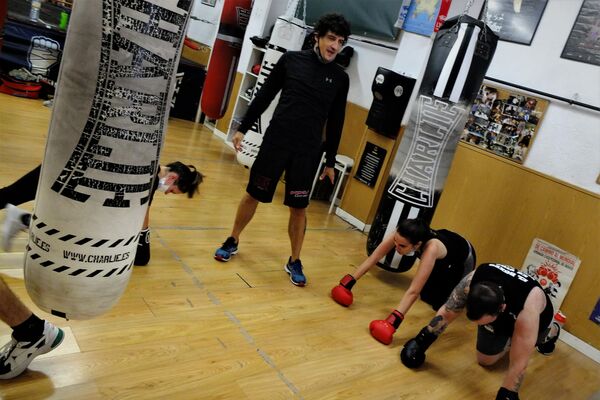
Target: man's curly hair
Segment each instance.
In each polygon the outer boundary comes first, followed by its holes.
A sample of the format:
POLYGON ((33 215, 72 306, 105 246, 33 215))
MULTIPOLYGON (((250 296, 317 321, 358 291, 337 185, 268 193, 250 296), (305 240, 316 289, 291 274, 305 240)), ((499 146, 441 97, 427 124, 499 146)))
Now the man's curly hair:
POLYGON ((326 35, 328 31, 330 31, 335 34, 341 36, 347 40, 351 33, 350 23, 347 21, 343 15, 335 13, 330 13, 324 15, 315 23, 314 30, 318 37, 322 37, 326 35))

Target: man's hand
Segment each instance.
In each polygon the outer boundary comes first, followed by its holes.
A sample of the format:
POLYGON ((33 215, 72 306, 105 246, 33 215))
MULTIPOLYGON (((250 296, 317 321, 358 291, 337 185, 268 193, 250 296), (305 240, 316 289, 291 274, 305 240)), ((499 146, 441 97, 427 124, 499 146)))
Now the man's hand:
POLYGON ((234 148, 237 151, 235 152, 240 152, 242 149, 242 143, 244 136, 244 134, 242 132, 238 131, 237 130, 232 138, 232 141, 234 148))
POLYGON ((328 177, 331 183, 334 184, 335 175, 335 171, 333 167, 328 167, 326 166, 323 171, 319 178, 319 180, 323 180, 326 177, 328 177))

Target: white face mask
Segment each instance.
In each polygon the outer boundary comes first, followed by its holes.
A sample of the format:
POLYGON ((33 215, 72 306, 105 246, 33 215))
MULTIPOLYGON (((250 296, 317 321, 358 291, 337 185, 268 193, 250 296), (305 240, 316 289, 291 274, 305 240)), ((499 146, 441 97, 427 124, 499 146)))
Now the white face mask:
POLYGON ((157 189, 158 191, 165 192, 170 188, 170 185, 166 183, 167 179, 166 177, 162 177, 164 178, 160 178, 159 181, 157 189))

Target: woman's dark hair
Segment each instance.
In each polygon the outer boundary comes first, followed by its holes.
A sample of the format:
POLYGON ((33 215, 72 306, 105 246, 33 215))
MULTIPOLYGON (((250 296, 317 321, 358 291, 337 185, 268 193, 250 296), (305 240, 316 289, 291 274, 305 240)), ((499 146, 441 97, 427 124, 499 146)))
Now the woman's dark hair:
POLYGON ((334 13, 330 13, 324 15, 315 23, 314 30, 318 37, 322 37, 326 35, 328 31, 330 31, 335 34, 341 36, 346 40, 350 36, 351 32, 350 28, 350 24, 343 15, 334 13))
POLYGON ((397 228, 397 232, 403 237, 409 240, 411 244, 415 245, 421 242, 424 244, 431 238, 435 237, 435 233, 424 220, 419 218, 415 219, 407 219, 401 220, 398 224, 397 228))
POLYGON ((170 172, 178 173, 178 177, 176 184, 179 189, 182 193, 187 193, 188 198, 192 198, 197 191, 198 193, 198 186, 204 180, 204 175, 198 171, 196 169, 193 165, 186 165, 178 161, 166 165, 170 172))
POLYGON ((466 315, 469 320, 474 321, 479 319, 485 315, 490 315, 495 316, 500 313, 502 304, 505 302, 504 295, 502 288, 495 283, 487 281, 483 281, 475 284, 470 288, 467 298, 466 305, 466 315))

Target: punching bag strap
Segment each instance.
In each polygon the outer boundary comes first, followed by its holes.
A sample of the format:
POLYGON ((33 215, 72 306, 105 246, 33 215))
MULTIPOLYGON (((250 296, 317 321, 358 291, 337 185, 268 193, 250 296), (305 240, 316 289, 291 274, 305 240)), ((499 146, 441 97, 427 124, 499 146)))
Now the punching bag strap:
MULTIPOLYGON (((480 14, 478 18, 482 23, 483 21, 483 26, 480 34, 480 38, 482 38, 484 42, 487 42, 487 28, 488 30, 487 22, 488 0, 484 0, 482 6, 480 14)), ((463 11, 459 17, 457 22, 453 28, 457 32, 459 31, 461 22, 462 22, 464 16, 467 15, 475 0, 468 0, 463 11)))
POLYGON ((302 18, 301 16, 302 21, 306 23, 306 4, 307 0, 301 0, 301 1, 303 5, 302 18))
MULTIPOLYGON (((467 15, 475 0, 468 0, 466 3, 464 8, 462 12, 458 17, 456 24, 449 31, 453 31, 458 34, 461 24, 463 21, 463 17, 467 15)), ((485 3, 486 0, 484 0, 485 3)))
POLYGON ((479 19, 483 22, 483 29, 481 35, 483 37, 483 41, 487 43, 487 28, 488 30, 487 22, 488 4, 488 0, 484 0, 483 6, 482 7, 481 14, 479 19))
MULTIPOLYGON (((480 15, 478 19, 481 21, 485 24, 487 20, 488 0, 484 0, 483 3, 480 15)), ((475 0, 468 0, 466 4, 464 9, 459 18, 459 24, 462 17, 462 16, 467 15, 475 0)))
POLYGON ((302 20, 302 22, 306 23, 306 0, 288 0, 285 15, 287 16, 296 18, 302 20), (301 11, 303 15, 299 15, 301 11), (302 10, 299 9, 302 5, 302 10))
POLYGON ((469 0, 465 5, 465 7, 462 13, 462 15, 466 15, 472 6, 474 2, 474 0, 469 0))

